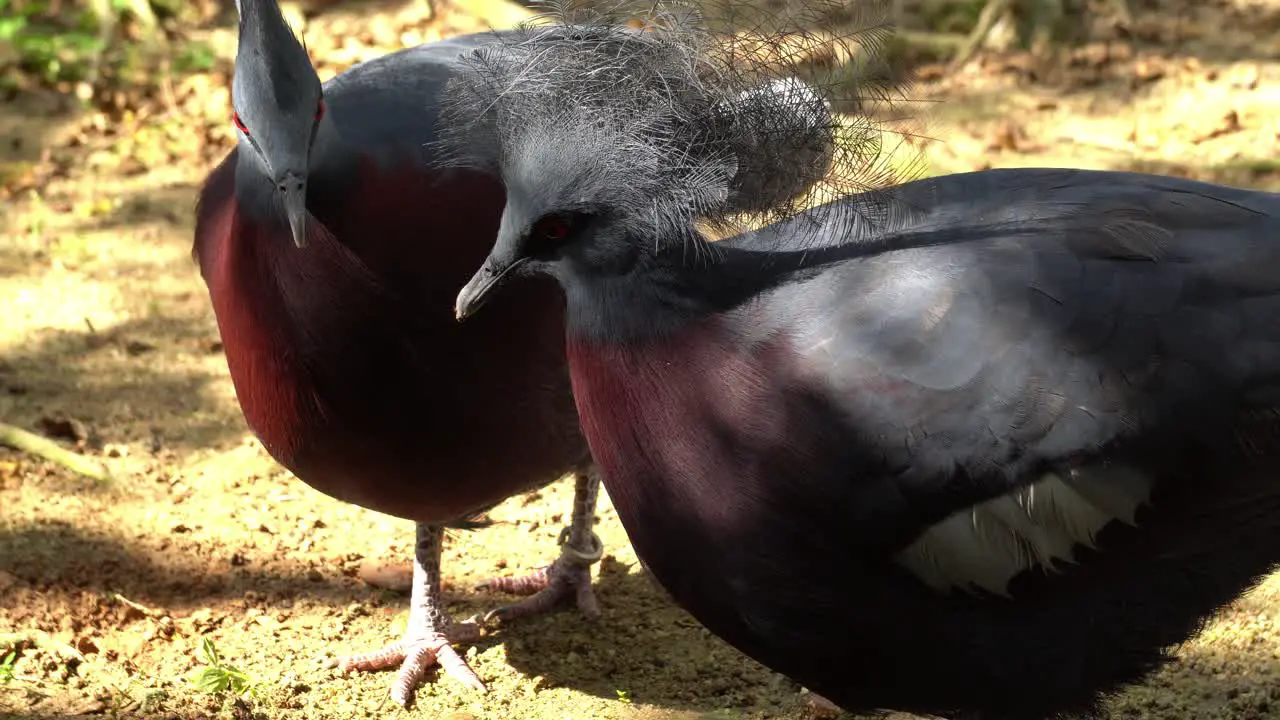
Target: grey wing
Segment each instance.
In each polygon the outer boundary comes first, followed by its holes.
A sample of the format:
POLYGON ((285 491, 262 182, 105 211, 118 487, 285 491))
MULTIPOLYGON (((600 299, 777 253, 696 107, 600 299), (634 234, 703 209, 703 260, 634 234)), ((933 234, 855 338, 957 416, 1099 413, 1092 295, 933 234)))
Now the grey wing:
POLYGON ((413 146, 425 153, 427 145, 436 139, 442 95, 458 66, 458 59, 466 53, 509 36, 518 31, 505 30, 460 35, 398 51, 355 66, 324 84, 325 97, 336 118, 340 118, 339 131, 345 140, 353 146, 364 148, 413 146))
POLYGON ((790 316, 794 345, 812 382, 818 383, 859 431, 903 471, 894 480, 904 494, 934 492, 946 478, 962 477, 972 498, 901 553, 899 561, 935 587, 977 586, 1000 593, 1011 576, 1035 564, 1050 566, 1115 518, 1129 522, 1155 482, 1141 467, 1101 461, 1098 450, 1118 441, 1164 438, 1172 443, 1206 428, 1237 429, 1250 411, 1273 410, 1280 401, 1280 196, 1132 174, 1005 171, 1002 177, 955 176, 929 182, 929 207, 895 231, 894 242, 911 247, 913 234, 943 234, 948 240, 849 262, 770 298, 769 308, 790 316))

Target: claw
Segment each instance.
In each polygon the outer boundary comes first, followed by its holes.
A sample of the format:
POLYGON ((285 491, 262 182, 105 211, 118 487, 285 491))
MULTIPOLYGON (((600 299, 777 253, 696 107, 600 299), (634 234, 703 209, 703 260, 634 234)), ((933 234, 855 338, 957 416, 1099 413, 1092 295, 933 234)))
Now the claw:
POLYGON ((481 584, 477 589, 489 589, 515 594, 532 596, 513 604, 495 609, 485 615, 482 622, 486 624, 548 612, 572 596, 579 611, 591 619, 599 617, 601 613, 593 591, 590 566, 603 557, 603 543, 593 531, 589 538, 589 549, 583 550, 568 543, 569 527, 560 533, 561 555, 554 563, 523 577, 494 579, 481 584))
POLYGON ((409 707, 414 691, 431 667, 437 665, 449 676, 479 692, 487 692, 487 688, 458 652, 452 647, 452 643, 469 643, 480 639, 481 630, 474 618, 465 622, 452 624, 445 633, 431 633, 425 636, 408 637, 371 652, 333 659, 329 664, 343 674, 355 671, 368 672, 384 670, 398 665, 399 669, 391 691, 392 698, 403 707, 409 707))

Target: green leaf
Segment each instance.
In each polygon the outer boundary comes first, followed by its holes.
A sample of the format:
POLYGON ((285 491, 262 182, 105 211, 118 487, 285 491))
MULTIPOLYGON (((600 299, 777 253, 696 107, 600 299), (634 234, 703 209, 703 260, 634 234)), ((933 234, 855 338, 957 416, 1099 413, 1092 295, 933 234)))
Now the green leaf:
POLYGON ((11 681, 14 677, 14 666, 16 662, 17 654, 17 650, 10 652, 0 660, 0 682, 7 683, 11 681))
POLYGON ((83 52, 95 51, 99 47, 101 43, 98 37, 93 35, 78 33, 70 33, 62 36, 62 43, 65 47, 83 52))
POLYGON ((216 666, 220 664, 217 652, 212 640, 206 636, 201 638, 201 650, 207 665, 216 666))
POLYGON ((216 56, 212 48, 207 45, 198 43, 187 47, 183 50, 175 61, 175 65, 179 70, 189 72, 207 72, 215 66, 216 56))
POLYGON ((229 688, 237 695, 241 694, 252 687, 253 683, 247 674, 237 670, 229 669, 224 669, 223 671, 227 678, 229 688))
POLYGON ((10 41, 27 26, 27 21, 25 17, 19 16, 0 18, 0 40, 10 41))
POLYGON ((197 671, 191 681, 197 690, 206 693, 219 693, 227 689, 232 684, 226 672, 219 668, 213 667, 205 667, 197 671))

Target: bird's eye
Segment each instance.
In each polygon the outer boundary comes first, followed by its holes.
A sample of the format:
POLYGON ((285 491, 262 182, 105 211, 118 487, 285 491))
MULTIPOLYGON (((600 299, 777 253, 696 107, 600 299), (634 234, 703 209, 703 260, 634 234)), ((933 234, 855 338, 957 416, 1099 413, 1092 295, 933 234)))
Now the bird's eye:
POLYGON ((314 121, 319 122, 324 115, 326 108, 325 102, 322 96, 318 102, 318 104, 315 112, 314 121))
POLYGON ((248 129, 237 112, 233 112, 233 123, 238 130, 247 136, 250 134, 248 129))
POLYGON ((534 235, 543 240, 550 241, 562 241, 570 234, 571 226, 571 221, 569 217, 564 215, 554 215, 541 218, 534 227, 534 235))

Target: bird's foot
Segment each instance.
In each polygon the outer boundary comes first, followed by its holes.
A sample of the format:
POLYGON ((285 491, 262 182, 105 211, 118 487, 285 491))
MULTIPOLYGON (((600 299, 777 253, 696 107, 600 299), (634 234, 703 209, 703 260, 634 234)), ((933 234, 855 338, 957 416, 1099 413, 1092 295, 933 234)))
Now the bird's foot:
POLYGON ((475 690, 486 692, 485 685, 452 646, 456 643, 472 643, 481 637, 481 628, 473 618, 464 622, 452 622, 443 633, 429 629, 425 632, 410 632, 405 637, 378 650, 336 659, 332 662, 344 675, 352 670, 364 672, 379 671, 398 666, 399 670, 391 691, 392 698, 403 707, 407 707, 417 687, 432 666, 437 665, 448 675, 475 690))
POLYGON ((601 613, 592 587, 591 566, 602 559, 604 545, 594 532, 590 533, 588 540, 579 546, 566 542, 570 528, 565 528, 560 534, 561 554, 555 562, 526 576, 495 578, 479 585, 476 589, 487 589, 511 594, 531 596, 518 602, 492 610, 485 616, 484 621, 505 621, 548 612, 572 597, 580 613, 589 618, 597 618, 601 613))

